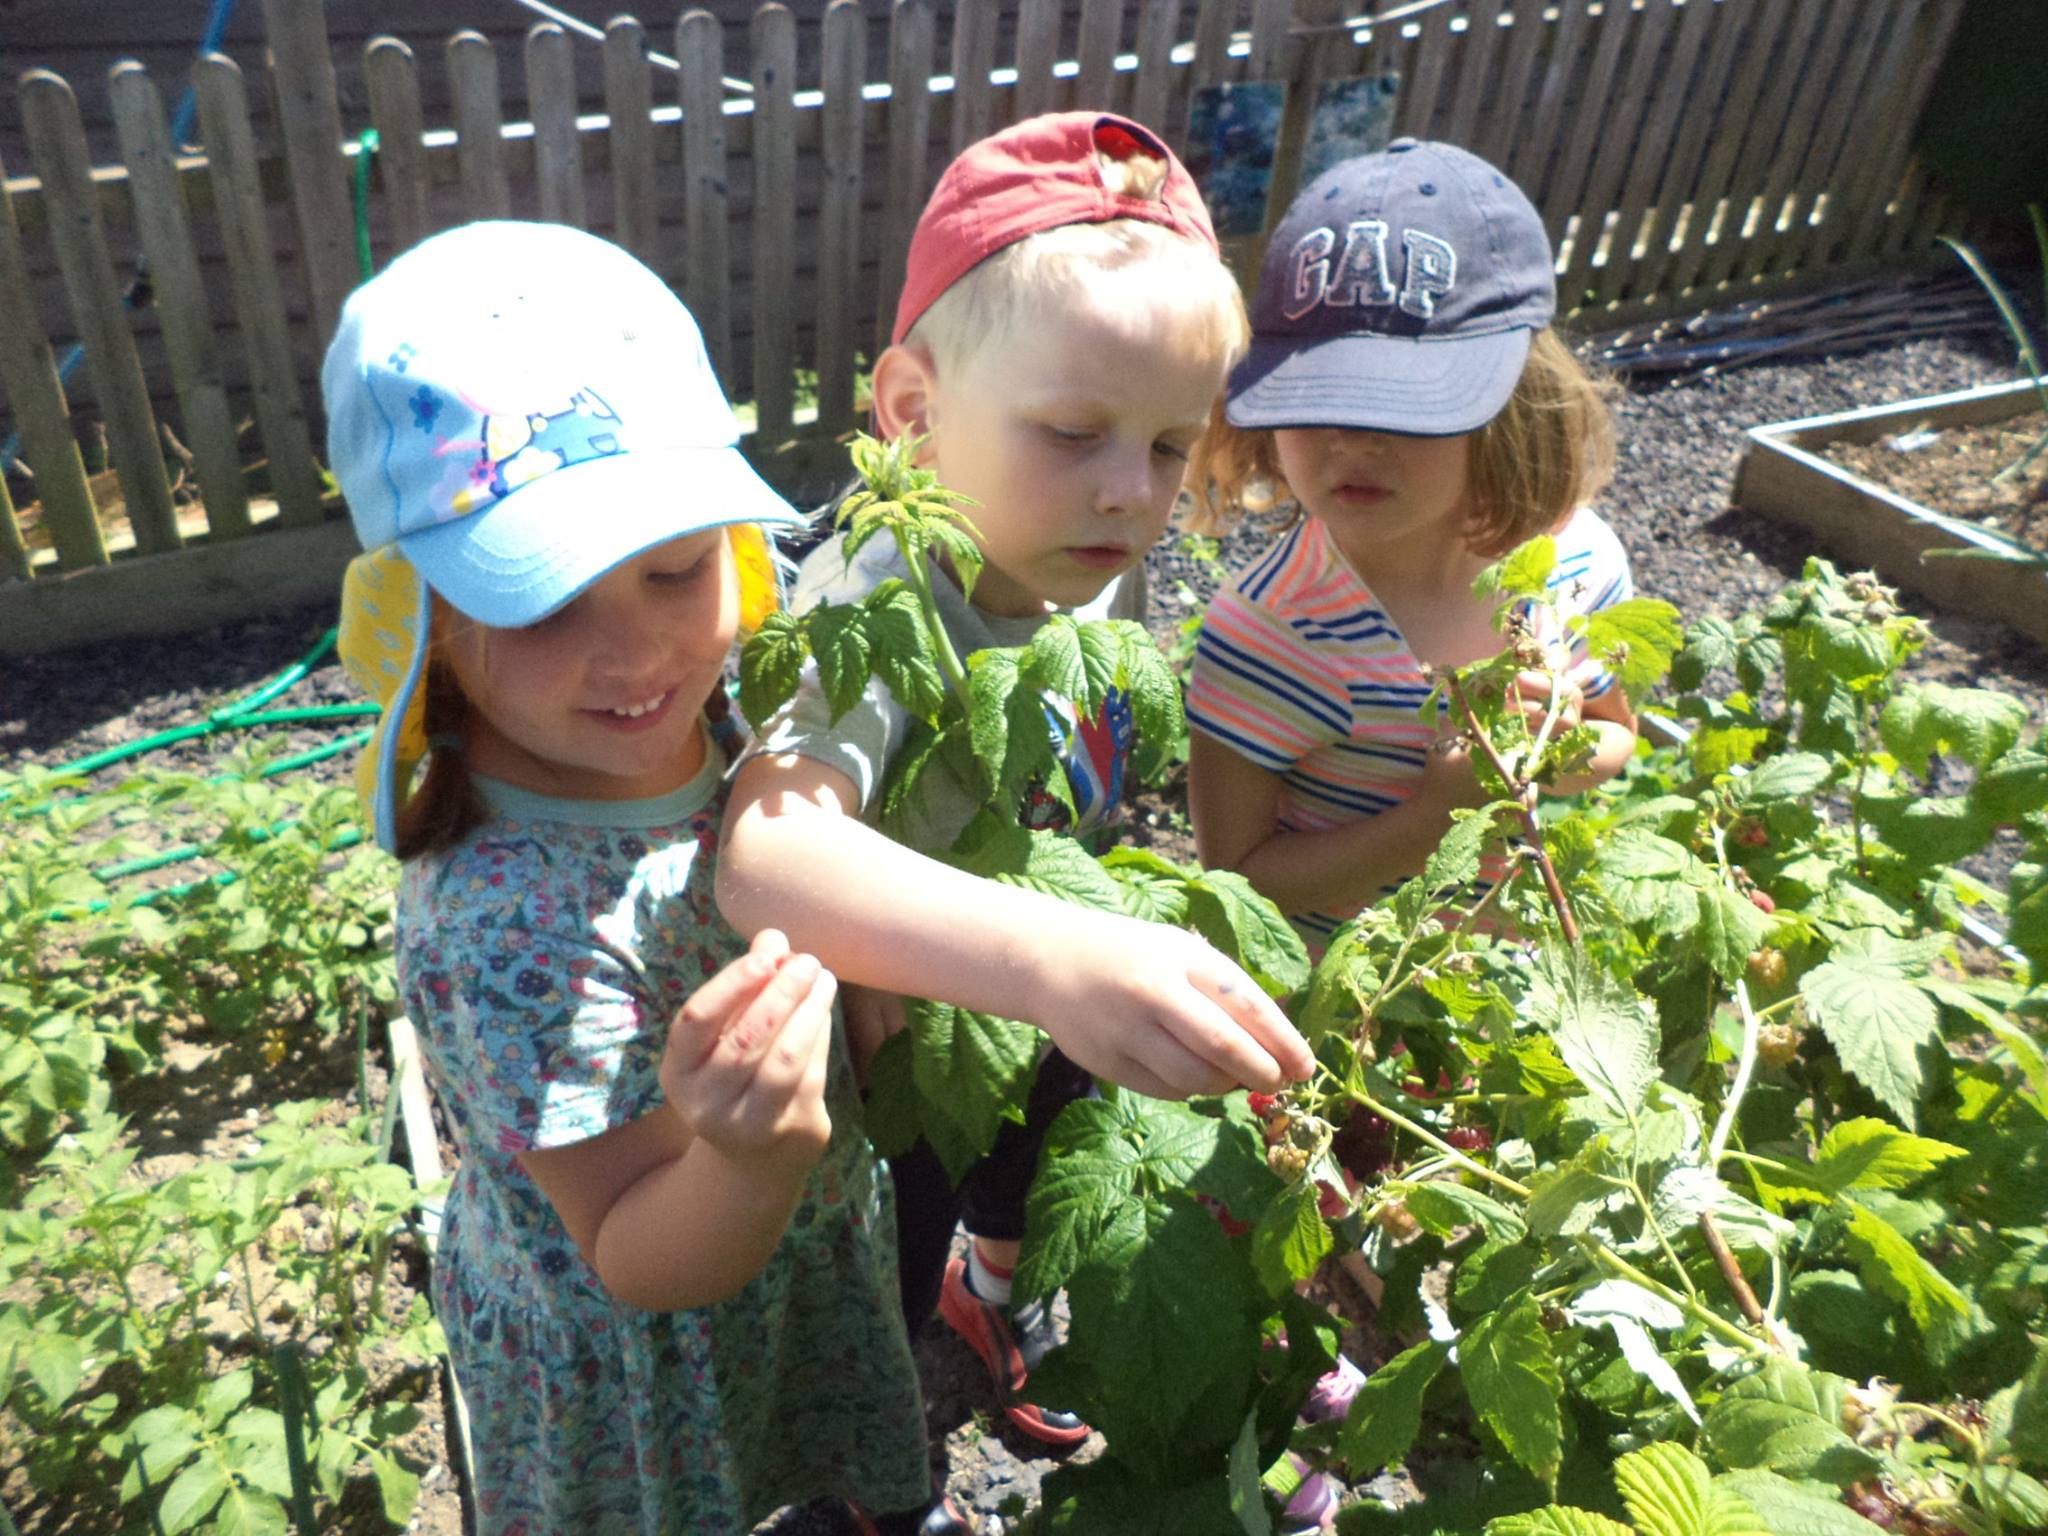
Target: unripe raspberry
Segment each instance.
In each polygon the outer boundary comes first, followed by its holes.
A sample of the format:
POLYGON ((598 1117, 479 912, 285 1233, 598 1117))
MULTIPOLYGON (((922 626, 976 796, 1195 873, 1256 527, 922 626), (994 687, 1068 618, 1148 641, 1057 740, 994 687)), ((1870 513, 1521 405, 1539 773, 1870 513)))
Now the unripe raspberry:
POLYGON ((1767 946, 1756 951, 1748 960, 1746 969, 1750 981, 1765 988, 1775 988, 1781 986, 1787 978, 1788 967, 1785 955, 1781 950, 1767 946))
POLYGON ((1309 1164, 1308 1150, 1282 1142, 1269 1146, 1267 1157, 1269 1168, 1276 1176, 1289 1183, 1299 1180, 1305 1173, 1309 1164))
POLYGON ((1758 1040, 1758 1055, 1768 1065, 1775 1068, 1785 1068, 1797 1057, 1804 1032, 1795 1026, 1784 1024, 1769 1024, 1760 1029, 1758 1040))
POLYGON ((1265 1119, 1261 1128, 1262 1133, 1269 1144, 1276 1144, 1286 1140, 1293 1123, 1292 1117, 1284 1112, 1278 1112, 1265 1119))
POLYGON ((1775 900, 1767 893, 1759 889, 1752 889, 1747 892, 1748 898, 1756 908, 1767 915, 1774 914, 1776 910, 1775 900))
POLYGON ((1415 1236, 1420 1230, 1420 1224, 1402 1201, 1394 1200, 1381 1205, 1375 1214, 1375 1221, 1381 1231, 1391 1239, 1397 1242, 1405 1241, 1415 1236))

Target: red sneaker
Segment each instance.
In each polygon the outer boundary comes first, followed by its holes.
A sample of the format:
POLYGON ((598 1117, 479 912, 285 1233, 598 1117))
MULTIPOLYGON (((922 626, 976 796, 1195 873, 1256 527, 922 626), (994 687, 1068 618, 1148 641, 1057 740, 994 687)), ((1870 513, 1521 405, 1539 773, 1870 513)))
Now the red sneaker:
POLYGON ((1020 1324, 1003 1309, 977 1297, 967 1286, 965 1261, 956 1257, 947 1264, 938 1306, 944 1320, 976 1351, 988 1369, 1005 1415, 1024 1433, 1050 1446, 1069 1447, 1082 1443, 1090 1433, 1089 1427, 1070 1412, 1043 1408, 1022 1398, 1031 1364, 1051 1347, 1051 1320, 1041 1307, 1036 1318, 1020 1324))

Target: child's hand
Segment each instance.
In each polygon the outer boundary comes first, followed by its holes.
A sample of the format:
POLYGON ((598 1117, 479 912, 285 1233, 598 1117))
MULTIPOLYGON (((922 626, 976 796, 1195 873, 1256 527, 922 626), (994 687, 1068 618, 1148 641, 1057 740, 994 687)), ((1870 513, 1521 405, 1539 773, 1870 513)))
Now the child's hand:
POLYGON ((792 954, 781 932, 770 929, 758 934, 748 955, 724 967, 693 994, 672 1021, 659 1076, 669 1102, 691 1132, 734 1161, 800 1178, 817 1159, 829 1140, 831 1125, 824 1100, 836 979, 808 954, 792 954))
POLYGON ((1175 1098, 1224 1092, 1240 1084, 1268 1092, 1308 1076, 1314 1065, 1309 1048, 1271 999, 1238 966, 1194 933, 1130 918, 1077 910, 1075 923, 1047 946, 1060 955, 1030 1016, 1076 1063, 1094 1074, 1154 1097, 1175 1098))
POLYGON ((907 1028, 905 999, 898 993, 846 983, 839 987, 840 1010, 845 1023, 848 1048, 856 1078, 862 1087, 866 1087, 868 1066, 885 1040, 907 1028))

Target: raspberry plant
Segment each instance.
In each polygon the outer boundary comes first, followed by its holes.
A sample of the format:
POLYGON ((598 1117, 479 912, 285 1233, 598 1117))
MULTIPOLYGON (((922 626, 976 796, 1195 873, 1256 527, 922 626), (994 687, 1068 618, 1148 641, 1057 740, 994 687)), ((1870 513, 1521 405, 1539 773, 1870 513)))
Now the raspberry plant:
MULTIPOLYGON (((951 855, 968 868, 1204 932, 1282 999, 1318 1051, 1316 1079, 1276 1098, 1163 1103, 1113 1089, 1062 1114, 1033 1191, 1019 1293, 1070 1296, 1071 1339, 1033 1374, 1033 1396, 1075 1409, 1105 1434, 1104 1454, 1048 1478, 1036 1523, 1056 1532, 1269 1532, 1267 1473, 1291 1449, 1360 1481, 1405 1465, 1422 1498, 1346 1509, 1344 1531, 1852 1536, 1878 1529, 1999 1533, 2048 1523, 2048 1358, 2035 1343, 2048 1284, 2048 1061, 2038 1041, 2048 922, 2048 750, 2013 699, 1909 679, 1924 631, 1875 580, 1818 562, 1761 612, 1680 630, 1669 606, 1641 599, 1585 619, 1540 621, 1555 549, 1537 539, 1481 578, 1502 607, 1502 654, 1436 679, 1496 800, 1459 818, 1424 872, 1344 926, 1314 964, 1290 928, 1238 878, 1017 827, 1015 790, 1055 764, 1041 693, 1087 708, 1110 688, 1153 689, 1151 645, 1127 627, 1053 624, 1033 646, 949 661, 917 583, 776 624, 744 662, 755 719, 785 700, 807 655, 841 708, 879 674, 922 725, 888 791, 893 815, 939 761, 982 790, 987 809, 951 855), (1637 702, 1670 679, 1663 707, 1691 727, 1683 746, 1643 750, 1622 779, 1576 804, 1543 799, 1541 787, 1583 760, 1585 737, 1507 706, 1515 673, 1553 665, 1536 635, 1574 628, 1637 702), (1341 1422, 1302 1427, 1296 1415, 1337 1348, 1339 1321, 1303 1285, 1338 1253, 1369 1265, 1383 1293, 1375 1323, 1394 1343, 1341 1422), (2020 855, 2003 894, 1960 868, 1994 845, 2020 855), (1969 911, 2004 922, 2017 960, 1957 937, 1969 911), (1481 884, 1482 856, 1507 852, 1508 876, 1481 884)), ((929 1005, 878 1060, 872 1131, 888 1147, 923 1129, 957 1169, 1021 1106, 1038 1040, 1022 1027, 929 1005)), ((856 540, 888 528, 924 582, 936 547, 972 582, 958 506, 898 448, 861 447, 870 492, 844 515, 856 540)), ((1162 697, 1140 729, 1178 731, 1178 712, 1162 697)))

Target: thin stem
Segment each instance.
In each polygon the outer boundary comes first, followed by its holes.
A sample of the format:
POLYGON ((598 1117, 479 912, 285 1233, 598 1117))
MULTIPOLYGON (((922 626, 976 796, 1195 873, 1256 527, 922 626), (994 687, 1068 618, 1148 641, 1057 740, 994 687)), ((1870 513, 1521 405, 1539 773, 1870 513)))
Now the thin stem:
POLYGON ((1474 741, 1493 768, 1510 787, 1518 801, 1525 841, 1536 862, 1547 893, 1568 942, 1576 949, 1582 944, 1576 919, 1547 850, 1535 806, 1536 786, 1517 779, 1480 723, 1455 671, 1444 673, 1450 693, 1474 741))
POLYGON ((1784 1352, 1775 1332, 1769 1325, 1767 1317, 1711 1213, 1703 1211, 1696 1222, 1728 1289, 1747 1320, 1753 1325, 1763 1330, 1773 1349, 1784 1352))
POLYGON ((1601 1266, 1674 1304, 1728 1342, 1759 1358, 1767 1357, 1770 1350, 1755 1338, 1698 1301, 1668 1286, 1631 1264, 1597 1239, 1579 1238, 1578 1242, 1582 1249, 1601 1266))
POLYGON ((940 668, 957 703, 964 709, 969 707, 971 699, 966 671, 950 640, 937 607, 927 550, 906 528, 899 525, 891 528, 907 573, 907 578, 918 598, 921 613, 940 668))
POLYGON ((1478 1162, 1416 1122, 1376 1100, 1369 1093, 1344 1087, 1341 1091, 1343 1096, 1430 1146, 1445 1159, 1525 1201, 1531 1197, 1528 1187, 1478 1162))
MULTIPOLYGON (((1737 1115, 1753 1077, 1758 1054, 1760 1021, 1750 1002, 1745 980, 1739 977, 1734 981, 1734 994, 1743 1019, 1743 1035, 1734 1081, 1724 1099, 1721 1111, 1709 1141, 1707 1163, 1709 1168, 1717 1167, 1734 1127, 1737 1115)), ((1716 820, 1711 827, 1716 860, 1723 879, 1732 886, 1734 878, 1726 855, 1724 831, 1716 820)))
POLYGON ((1656 1218, 1651 1204, 1636 1181, 1633 1177, 1622 1183, 1634 1199, 1643 1214, 1646 1226, 1653 1235, 1665 1257, 1679 1277, 1688 1295, 1697 1299, 1698 1292, 1668 1236, 1656 1218))

